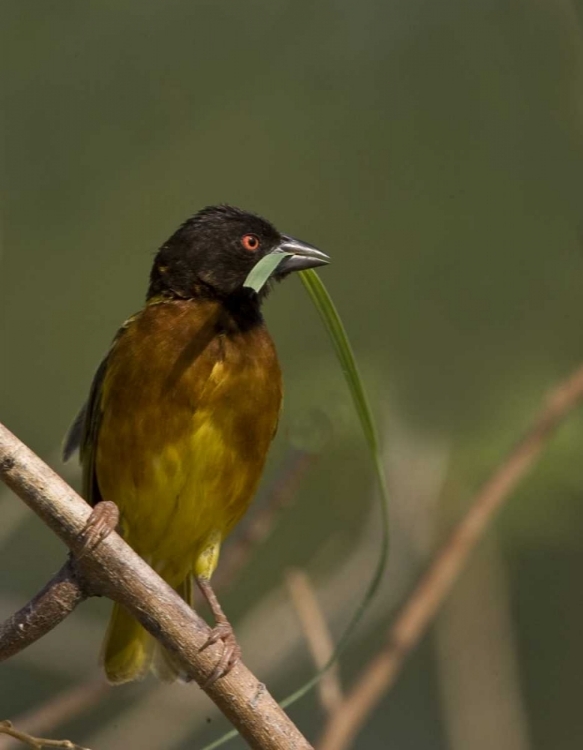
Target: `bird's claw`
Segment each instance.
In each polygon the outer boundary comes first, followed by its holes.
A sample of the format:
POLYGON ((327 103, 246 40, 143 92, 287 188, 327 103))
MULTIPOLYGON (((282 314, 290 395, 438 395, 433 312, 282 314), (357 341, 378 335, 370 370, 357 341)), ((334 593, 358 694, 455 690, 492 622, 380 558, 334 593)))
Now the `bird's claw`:
POLYGON ((202 686, 203 690, 214 684, 217 680, 225 676, 230 672, 241 657, 241 650, 234 633, 232 626, 227 622, 219 622, 212 630, 207 640, 200 649, 201 652, 210 646, 222 641, 223 645, 223 650, 217 664, 202 686))
POLYGON ((83 530, 79 536, 80 544, 79 549, 76 555, 77 559, 81 559, 86 553, 96 548, 110 533, 116 529, 119 521, 119 512, 115 503, 105 500, 98 503, 94 508, 83 530))

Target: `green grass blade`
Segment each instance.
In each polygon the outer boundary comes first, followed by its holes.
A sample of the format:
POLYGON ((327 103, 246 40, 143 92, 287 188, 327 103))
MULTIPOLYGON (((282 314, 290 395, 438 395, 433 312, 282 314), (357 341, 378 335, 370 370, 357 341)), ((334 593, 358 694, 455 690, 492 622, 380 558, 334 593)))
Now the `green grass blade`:
MULTIPOLYGON (((326 328, 343 371, 365 438, 374 468, 379 490, 379 500, 382 522, 382 534, 379 557, 372 576, 361 601, 350 622, 341 636, 331 657, 325 666, 310 680, 281 702, 281 706, 286 708, 296 702, 315 686, 324 674, 338 659, 367 609, 369 604, 377 592, 387 564, 389 545, 389 496, 377 434, 369 403, 344 326, 328 292, 316 272, 312 269, 298 273, 326 328)), ((205 747, 204 750, 214 750, 239 734, 235 729, 205 747)))
POLYGON ((276 269, 286 257, 289 257, 293 253, 281 253, 270 253, 262 258, 253 268, 247 277, 243 285, 244 287, 253 289, 258 294, 261 289, 276 269))
POLYGON ((379 500, 382 522, 382 534, 378 560, 375 569, 361 601, 347 627, 341 636, 331 657, 327 663, 311 680, 281 702, 284 708, 292 704, 314 687, 323 675, 337 660, 366 611, 369 604, 377 592, 387 564, 389 547, 389 496, 378 438, 370 406, 347 334, 335 306, 322 281, 314 270, 310 269, 299 273, 301 279, 326 328, 339 361, 359 419, 373 464, 379 489, 379 500))

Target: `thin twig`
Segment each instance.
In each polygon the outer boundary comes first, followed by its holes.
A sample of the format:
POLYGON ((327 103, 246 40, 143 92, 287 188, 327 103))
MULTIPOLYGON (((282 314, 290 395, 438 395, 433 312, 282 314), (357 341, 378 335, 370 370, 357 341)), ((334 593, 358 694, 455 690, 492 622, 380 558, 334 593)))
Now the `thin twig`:
POLYGON ((90 750, 67 740, 56 740, 34 737, 24 732, 15 729, 9 720, 0 721, 0 734, 5 734, 37 750, 42 750, 42 748, 63 748, 67 750, 90 750))
MULTIPOLYGON (((286 574, 286 582, 290 596, 317 669, 322 669, 331 658, 334 648, 333 640, 309 577, 305 572, 298 569, 289 569, 286 574)), ((323 675, 318 685, 320 701, 326 713, 331 715, 339 708, 343 701, 343 697, 338 663, 336 663, 323 675)))
POLYGON ((386 645, 365 668, 343 703, 327 724, 316 746, 318 750, 343 750, 350 746, 364 722, 384 694, 394 683, 405 660, 423 635, 465 564, 468 557, 488 527, 496 512, 536 462, 546 444, 561 423, 583 398, 583 366, 568 379, 552 390, 530 430, 515 446, 474 497, 467 513, 452 531, 404 604, 390 628, 386 645))
MULTIPOLYGON (((105 695, 109 694, 112 688, 106 683, 103 677, 98 677, 65 689, 38 706, 17 716, 12 723, 19 727, 19 731, 34 734, 51 732, 59 726, 77 717, 100 701, 105 695)), ((15 741, 7 737, 0 737, 0 750, 7 750, 15 746, 15 741)))
MULTIPOLYGON (((76 564, 82 575, 82 581, 90 581, 91 593, 103 595, 123 604, 142 625, 182 662, 189 677, 202 686, 214 668, 222 651, 219 644, 201 650, 208 640, 210 630, 205 622, 114 532, 97 546, 85 551, 83 557, 76 564)), ((59 477, 31 451, 4 427, 0 424, 0 477, 61 539, 75 553, 80 551, 83 540, 80 536, 91 513, 91 508, 59 477)), ((308 750, 310 745, 266 690, 240 661, 227 676, 218 680, 205 691, 253 748, 261 750, 308 750)))

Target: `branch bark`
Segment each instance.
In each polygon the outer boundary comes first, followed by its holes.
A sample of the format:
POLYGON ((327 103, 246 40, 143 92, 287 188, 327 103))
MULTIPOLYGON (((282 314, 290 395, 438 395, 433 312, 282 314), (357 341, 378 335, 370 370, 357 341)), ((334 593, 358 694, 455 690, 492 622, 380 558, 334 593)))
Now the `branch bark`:
POLYGON ((513 448, 474 497, 468 511, 447 538, 397 615, 389 630, 386 645, 367 665, 353 687, 327 724, 316 746, 318 750, 343 750, 350 746, 367 718, 395 682, 406 659, 424 634, 464 566, 469 556, 504 502, 537 461, 543 449, 558 427, 583 398, 583 366, 552 390, 529 431, 513 448))
MULTIPOLYGON (((201 652, 210 631, 206 624, 117 534, 112 533, 96 548, 86 551, 81 559, 76 561, 82 580, 89 583, 92 594, 103 595, 122 603, 144 627, 183 662, 189 676, 201 686, 213 670, 220 655, 220 646, 210 647, 201 652)), ((79 551, 82 543, 80 536, 92 511, 85 501, 4 426, 0 424, 0 477, 60 538, 74 553, 79 551)), ((204 690, 252 747, 261 750, 309 750, 311 746, 263 686, 242 663, 238 663, 230 673, 204 690)))
POLYGON ((35 597, 0 626, 0 662, 18 653, 54 628, 72 612, 88 595, 83 588, 71 560, 68 560, 35 597))

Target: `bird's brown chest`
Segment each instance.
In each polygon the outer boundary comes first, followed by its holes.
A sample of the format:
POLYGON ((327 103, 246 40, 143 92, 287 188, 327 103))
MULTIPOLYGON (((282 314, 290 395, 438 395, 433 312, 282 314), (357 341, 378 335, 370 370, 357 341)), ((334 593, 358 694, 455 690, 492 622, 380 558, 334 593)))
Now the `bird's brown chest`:
POLYGON ((101 399, 102 419, 98 437, 96 471, 102 496, 119 504, 128 539, 142 556, 163 560, 199 549, 212 534, 225 535, 244 513, 256 489, 278 420, 282 396, 281 374, 274 346, 263 322, 242 331, 232 320, 224 325, 224 312, 217 303, 184 302, 151 304, 128 325, 110 355, 101 399))

